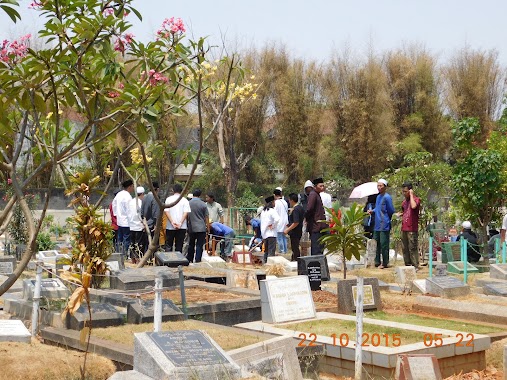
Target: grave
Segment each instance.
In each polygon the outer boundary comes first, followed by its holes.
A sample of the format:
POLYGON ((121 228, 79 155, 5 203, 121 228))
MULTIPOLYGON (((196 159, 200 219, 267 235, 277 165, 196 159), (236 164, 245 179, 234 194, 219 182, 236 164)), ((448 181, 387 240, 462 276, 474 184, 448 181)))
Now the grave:
MULTIPOLYGON (((154 300, 143 300, 139 299, 129 303, 127 306, 127 323, 138 324, 152 322, 154 321, 154 300)), ((184 320, 184 315, 182 312, 171 300, 163 299, 162 302, 162 321, 177 321, 184 320)))
POLYGON ((413 283, 415 287, 419 292, 423 294, 427 294, 426 281, 426 279, 417 279, 419 280, 414 280, 413 283))
POLYGON ((246 271, 228 270, 227 272, 226 283, 227 287, 238 288, 245 288, 254 290, 258 290, 259 286, 256 273, 252 271, 246 271))
POLYGON ((312 261, 308 263, 307 267, 309 283, 310 283, 310 287, 312 291, 316 291, 321 290, 321 284, 322 280, 321 273, 321 266, 319 262, 320 261, 312 261))
POLYGON ((233 350, 228 352, 232 359, 243 369, 248 372, 252 372, 269 379, 288 380, 303 380, 297 353, 294 346, 295 342, 293 338, 283 336, 270 339, 266 341, 233 350))
POLYGON ((210 264, 212 267, 217 268, 226 268, 226 262, 219 256, 207 256, 203 255, 202 258, 202 262, 210 264))
POLYGON ((252 264, 253 260, 251 252, 247 251, 239 250, 233 250, 232 262, 239 264, 252 264))
MULTIPOLYGON (((339 280, 337 285, 338 303, 338 312, 342 314, 347 314, 355 312, 356 309, 357 279, 351 279, 349 280, 339 280)), ((363 282, 364 284, 363 310, 380 310, 382 307, 378 279, 376 278, 364 278, 363 282)))
POLYGON ((125 269, 124 260, 125 256, 121 253, 113 253, 107 258, 106 263, 111 271, 114 271, 121 270, 125 269))
POLYGON ((315 308, 307 276, 294 276, 296 277, 281 278, 265 280, 260 281, 261 305, 262 321, 268 323, 279 323, 306 319, 315 318, 316 314, 315 308))
MULTIPOLYGON (((460 261, 453 261, 447 263, 447 268, 448 272, 458 274, 463 274, 464 272, 464 263, 460 261)), ((475 266, 470 263, 467 262, 467 273, 479 273, 479 271, 475 266)))
POLYGON ((16 258, 13 256, 0 256, 0 275, 8 275, 13 273, 16 267, 16 258))
POLYGON ((155 254, 155 259, 156 265, 171 267, 177 267, 181 265, 184 266, 190 265, 188 259, 179 252, 166 252, 156 251, 155 254))
POLYGON ((488 283, 483 286, 483 290, 485 295, 491 295, 507 297, 507 282, 505 283, 500 283, 494 282, 496 283, 488 283))
POLYGON ((396 281, 401 287, 402 291, 409 290, 413 289, 412 288, 413 281, 417 279, 415 267, 411 266, 399 266, 395 268, 395 275, 396 281))
POLYGON ((54 250, 50 250, 48 251, 38 251, 37 256, 36 254, 37 259, 41 261, 46 265, 54 266, 56 268, 57 261, 58 262, 64 262, 68 265, 71 259, 71 257, 67 254, 60 254, 58 251, 54 250))
POLYGON ((166 267, 145 267, 141 268, 134 268, 117 271, 114 274, 110 279, 110 285, 112 289, 125 290, 138 290, 148 288, 154 286, 155 277, 159 275, 162 277, 163 287, 177 286, 179 283, 179 277, 176 270, 166 267))
MULTIPOLYGON (((122 316, 115 307, 107 303, 101 303, 91 302, 92 323, 92 327, 105 327, 122 325, 125 322, 122 316)), ((87 304, 84 301, 72 316, 68 312, 65 320, 65 326, 67 329, 80 330, 84 327, 89 325, 89 313, 87 304)))
POLYGON ((442 245, 442 263, 446 263, 454 261, 460 261, 461 259, 461 252, 460 243, 458 242, 444 242, 440 245, 442 245))
POLYGON ((296 267, 292 264, 296 263, 292 263, 284 257, 282 256, 269 256, 267 259, 266 265, 282 265, 285 270, 285 271, 289 272, 297 270, 297 264, 296 267))
POLYGON ((230 356, 217 345, 205 332, 198 330, 188 330, 184 331, 178 331, 143 333, 134 334, 134 370, 152 378, 159 379, 163 378, 184 380, 197 379, 204 380, 227 379, 233 380, 241 377, 240 367, 232 360, 230 356))
POLYGON ((490 277, 496 279, 507 280, 507 264, 491 264, 490 269, 490 277))
POLYGON ((325 255, 314 255, 312 256, 298 257, 298 275, 307 275, 308 271, 307 267, 310 262, 319 261, 321 268, 321 275, 322 281, 330 281, 330 275, 327 261, 325 255))
POLYGON ((440 277, 432 277, 426 279, 426 286, 428 293, 439 296, 445 298, 451 298, 463 296, 470 294, 470 287, 459 280, 453 277, 447 276, 442 276, 440 277))
MULTIPOLYGON (((57 279, 41 279, 41 297, 49 299, 64 299, 69 297, 70 293, 69 289, 65 286, 61 280, 57 279)), ((23 298, 26 300, 33 300, 33 296, 35 291, 35 286, 36 280, 29 279, 23 281, 23 298)))
POLYGON ((29 330, 25 326, 21 320, 0 320, 0 342, 16 342, 31 343, 31 334, 29 330))
POLYGON ((377 245, 376 240, 372 239, 368 239, 366 249, 366 259, 367 267, 374 267, 375 263, 376 251, 376 247, 377 245))
POLYGON ((435 380, 441 380, 442 376, 440 372, 438 361, 435 355, 427 354, 423 354, 419 355, 415 354, 409 355, 399 355, 397 360, 395 376, 393 377, 397 380, 410 380, 414 379, 435 380))
POLYGON ((434 276, 438 277, 443 276, 447 276, 447 265, 443 264, 436 264, 434 268, 433 267, 434 276))

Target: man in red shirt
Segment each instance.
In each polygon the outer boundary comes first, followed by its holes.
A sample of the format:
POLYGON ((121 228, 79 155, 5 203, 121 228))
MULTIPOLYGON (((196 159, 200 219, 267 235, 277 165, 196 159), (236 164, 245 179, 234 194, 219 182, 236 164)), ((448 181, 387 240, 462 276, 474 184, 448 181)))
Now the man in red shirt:
POLYGON ((402 186, 402 191, 405 198, 402 203, 402 213, 399 214, 402 216, 402 226, 401 230, 402 246, 403 255, 405 266, 414 266, 418 271, 419 269, 418 238, 418 229, 420 205, 420 200, 414 193, 412 183, 405 182, 402 186))

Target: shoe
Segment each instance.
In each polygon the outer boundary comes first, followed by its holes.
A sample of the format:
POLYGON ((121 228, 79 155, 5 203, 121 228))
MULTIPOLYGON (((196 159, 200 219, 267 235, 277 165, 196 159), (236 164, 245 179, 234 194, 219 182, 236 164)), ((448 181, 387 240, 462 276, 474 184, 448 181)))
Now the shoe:
POLYGON ((377 269, 380 265, 381 264, 375 264, 375 266, 377 269))
POLYGON ((384 267, 385 266, 381 265, 376 266, 379 268, 377 269, 384 269, 384 267))

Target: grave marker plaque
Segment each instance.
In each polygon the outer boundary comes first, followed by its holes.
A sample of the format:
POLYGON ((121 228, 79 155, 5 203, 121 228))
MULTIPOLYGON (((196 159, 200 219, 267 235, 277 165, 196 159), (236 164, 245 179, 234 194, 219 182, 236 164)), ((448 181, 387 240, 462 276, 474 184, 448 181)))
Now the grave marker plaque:
POLYGON ((434 274, 436 277, 447 276, 447 265, 443 264, 436 264, 434 270, 434 274))
POLYGON ((308 268, 309 263, 316 261, 320 262, 321 270, 321 281, 329 281, 330 277, 327 260, 324 255, 314 255, 312 256, 299 257, 297 263, 298 275, 308 275, 308 268))
POLYGON ((321 290, 321 266, 319 262, 318 261, 309 262, 307 268, 308 272, 308 276, 310 285, 310 287, 312 291, 321 290))
POLYGON ((12 262, 8 261, 0 261, 0 273, 1 275, 5 275, 12 274, 14 270, 14 265, 12 262))
POLYGON ((428 293, 436 295, 442 297, 446 298, 450 298, 462 296, 466 295, 470 293, 470 287, 459 280, 453 277, 447 276, 443 276, 439 277, 426 278, 426 286, 428 293))
POLYGON ((186 266, 190 265, 188 259, 179 252, 166 252, 156 251, 155 256, 157 265, 171 267, 186 266))
MULTIPOLYGON (((366 306, 375 306, 375 300, 373 292, 373 288, 372 285, 363 285, 363 307, 366 306)), ((357 286, 352 286, 352 290, 353 296, 354 307, 357 307, 357 286)))
MULTIPOLYGON (((346 280, 339 280, 337 285, 338 303, 338 312, 342 314, 347 314, 355 312, 356 308, 357 290, 357 279, 348 279, 346 280)), ((381 310, 382 306, 380 294, 379 283, 377 278, 364 278, 364 287, 363 310, 381 310)))
POLYGON ((438 361, 435 355, 427 354, 421 355, 399 355, 397 362, 395 376, 395 380, 441 380, 442 376, 440 372, 438 361))

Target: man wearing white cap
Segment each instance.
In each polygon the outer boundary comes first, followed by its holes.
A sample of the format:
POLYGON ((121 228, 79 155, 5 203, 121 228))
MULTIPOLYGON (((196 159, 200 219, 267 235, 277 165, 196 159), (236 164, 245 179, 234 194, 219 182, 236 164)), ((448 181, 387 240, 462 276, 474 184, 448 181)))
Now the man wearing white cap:
POLYGON ((128 221, 129 225, 131 240, 129 248, 129 255, 133 263, 136 263, 145 251, 147 240, 147 234, 143 225, 141 212, 142 206, 142 202, 144 198, 145 189, 141 186, 137 186, 136 191, 137 197, 132 199, 129 203, 128 221))
POLYGON ((311 192, 314 188, 314 184, 311 180, 307 180, 304 185, 304 191, 300 194, 299 195, 299 202, 302 206, 305 213, 306 211, 308 201, 308 197, 311 192))
POLYGON ((480 248, 478 244, 478 239, 476 233, 472 231, 472 226, 470 221, 464 221, 462 224, 462 233, 458 236, 457 241, 458 241, 462 238, 467 241, 467 261, 472 263, 476 263, 480 260, 481 256, 480 252, 480 248))
POLYGON ((389 251, 391 222, 391 218, 395 211, 391 196, 386 191, 388 184, 387 180, 383 179, 379 179, 377 184, 377 188, 379 193, 376 200, 376 204, 374 209, 367 212, 370 213, 374 213, 375 217, 375 224, 373 238, 377 243, 377 248, 375 262, 375 266, 381 269, 387 268, 389 261, 389 251))

